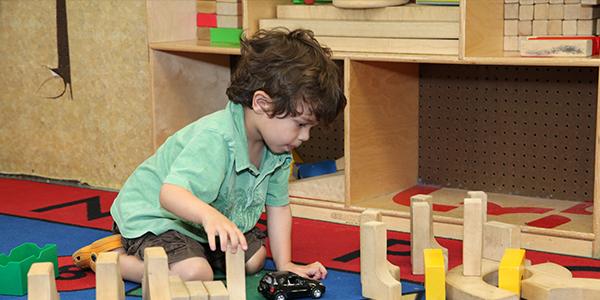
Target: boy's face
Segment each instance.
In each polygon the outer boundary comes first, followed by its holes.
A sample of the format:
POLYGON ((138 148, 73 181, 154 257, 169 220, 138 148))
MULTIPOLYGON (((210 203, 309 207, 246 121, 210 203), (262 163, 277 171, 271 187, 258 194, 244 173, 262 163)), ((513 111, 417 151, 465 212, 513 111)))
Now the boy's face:
POLYGON ((270 117, 266 113, 262 115, 261 122, 259 129, 265 144, 267 145, 272 152, 277 153, 291 152, 291 151, 299 146, 310 138, 310 129, 318 124, 315 117, 309 109, 302 104, 298 109, 298 111, 303 113, 296 116, 289 116, 282 118, 276 116, 270 117))

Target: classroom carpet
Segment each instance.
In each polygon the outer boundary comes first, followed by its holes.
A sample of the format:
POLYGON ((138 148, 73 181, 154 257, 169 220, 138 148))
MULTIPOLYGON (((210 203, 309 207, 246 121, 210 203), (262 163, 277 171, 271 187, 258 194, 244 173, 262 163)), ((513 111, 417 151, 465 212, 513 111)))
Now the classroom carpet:
MULTIPOLYGON (((59 273, 56 283, 62 299, 95 299, 95 276, 93 272, 81 270, 73 265, 70 255, 77 249, 109 234, 113 222, 108 212, 117 193, 96 189, 10 178, 0 178, 0 253, 7 255, 14 248, 26 242, 33 242, 40 246, 51 243, 57 245, 59 273)), ((328 277, 323 281, 327 289, 322 299, 361 299, 360 274, 360 258, 359 227, 299 218, 293 218, 293 260, 298 263, 308 263, 318 260, 328 268, 328 277)), ((423 276, 411 275, 410 256, 410 237, 407 233, 388 231, 388 260, 401 268, 403 292, 409 299, 423 299, 423 276)), ((553 262, 563 265, 573 272, 575 277, 600 278, 600 260, 532 251, 527 251, 527 257, 534 264, 546 262, 553 262)), ((449 249, 449 268, 459 265, 462 257, 462 243, 457 240, 438 238, 440 244, 449 249)), ((260 277, 266 272, 274 269, 273 262, 269 260, 263 272, 247 277, 247 299, 263 299, 255 289, 260 277)), ((140 284, 126 282, 127 299, 140 299, 140 284)), ((0 299, 26 299, 26 297, 0 295, 0 299)), ((260 229, 265 229, 266 222, 263 215, 258 225, 260 229)))

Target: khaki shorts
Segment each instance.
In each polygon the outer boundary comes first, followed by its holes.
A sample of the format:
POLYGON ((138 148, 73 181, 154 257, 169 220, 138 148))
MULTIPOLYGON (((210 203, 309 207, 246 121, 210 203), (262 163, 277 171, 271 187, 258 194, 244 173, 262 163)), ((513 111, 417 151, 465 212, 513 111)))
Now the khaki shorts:
MULTIPOLYGON (((140 237, 131 239, 122 238, 122 243, 125 250, 128 255, 134 255, 143 260, 144 249, 148 247, 163 247, 167 255, 169 264, 170 264, 194 257, 201 257, 207 259, 213 269, 224 271, 225 267, 225 253, 220 250, 219 238, 216 237, 217 250, 211 251, 208 243, 201 243, 191 238, 176 231, 171 230, 157 236, 152 233, 147 233, 140 237)), ((264 244, 265 232, 255 227, 244 234, 248 245, 248 248, 245 254, 245 261, 248 261, 264 244)), ((120 233, 115 223, 113 230, 116 233, 120 233)))

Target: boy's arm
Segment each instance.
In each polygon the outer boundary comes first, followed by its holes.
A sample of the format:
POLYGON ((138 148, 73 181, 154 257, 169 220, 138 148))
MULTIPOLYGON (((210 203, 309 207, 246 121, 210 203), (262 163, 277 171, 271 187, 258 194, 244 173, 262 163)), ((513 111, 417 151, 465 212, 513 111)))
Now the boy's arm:
POLYGON ((244 235, 233 222, 211 206, 195 196, 187 190, 176 185, 166 183, 162 186, 159 197, 161 206, 170 212, 181 218, 194 223, 202 225, 206 233, 211 250, 216 250, 215 239, 216 234, 220 237, 221 250, 226 251, 228 242, 230 241, 234 254, 239 243, 243 250, 247 250, 247 244, 244 235))
POLYGON ((321 279, 326 277, 327 272, 323 265, 318 261, 308 265, 298 265, 292 262, 291 257, 291 234, 292 220, 291 211, 289 205, 281 206, 267 206, 267 223, 268 234, 270 242, 271 252, 277 269, 291 271, 305 277, 316 279, 321 279))

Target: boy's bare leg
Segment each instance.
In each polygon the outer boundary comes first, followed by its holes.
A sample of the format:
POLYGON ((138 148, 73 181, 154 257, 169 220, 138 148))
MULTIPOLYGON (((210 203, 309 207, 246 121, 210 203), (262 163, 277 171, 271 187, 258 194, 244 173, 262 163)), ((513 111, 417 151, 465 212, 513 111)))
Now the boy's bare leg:
POLYGON ((127 255, 123 248, 119 248, 112 251, 119 253, 119 265, 122 278, 126 280, 134 282, 141 283, 143 278, 144 268, 144 264, 142 260, 135 256, 127 255))
POLYGON ((191 257, 175 263, 170 264, 170 273, 178 275, 183 281, 195 281, 199 280, 204 281, 213 281, 213 273, 212 269, 210 265, 206 259, 201 257, 191 257))
POLYGON ((246 273, 249 274, 254 274, 258 272, 263 269, 267 254, 267 252, 265 246, 261 246, 261 248, 247 261, 245 265, 246 273))
MULTIPOLYGON (((213 271, 206 259, 198 257, 192 257, 170 265, 170 273, 178 275, 183 281, 192 281, 196 280, 209 281, 213 279, 213 271)), ((120 254, 119 260, 119 264, 122 278, 129 281, 140 283, 142 282, 144 270, 144 262, 136 256, 127 255, 122 247, 114 250, 120 254)))

